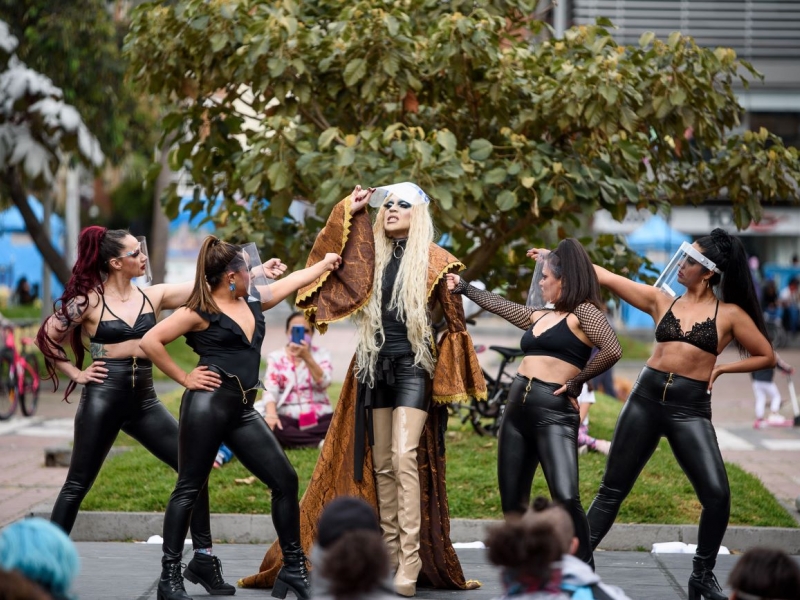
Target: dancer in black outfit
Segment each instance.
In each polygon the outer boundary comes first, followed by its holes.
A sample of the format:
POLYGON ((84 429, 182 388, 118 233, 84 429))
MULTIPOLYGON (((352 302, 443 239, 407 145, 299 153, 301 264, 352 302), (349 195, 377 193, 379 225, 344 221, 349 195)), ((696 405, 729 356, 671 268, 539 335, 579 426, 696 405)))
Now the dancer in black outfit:
MULTIPOLYGON (((588 512, 593 548, 597 546, 611 527, 622 503, 663 436, 667 437, 676 459, 692 484, 703 507, 698 534, 698 543, 689 584, 689 599, 693 600, 701 595, 712 600, 726 599, 713 573, 717 555, 728 523, 730 508, 730 491, 726 472, 711 420, 711 389, 715 379, 724 373, 748 372, 773 366, 776 358, 768 340, 742 243, 720 229, 715 229, 710 235, 700 238, 692 247, 701 255, 687 255, 679 267, 678 282, 688 289, 684 295, 673 299, 655 287, 635 282, 596 266, 599 282, 629 303, 652 316, 657 323, 655 347, 619 416, 601 486, 588 512), (736 342, 743 360, 717 365, 717 355, 732 341, 736 342), (713 270, 706 268, 697 259, 713 261, 713 270)), ((539 251, 533 250, 528 254, 536 256, 539 251)))
POLYGON ((525 355, 509 392, 509 400, 499 434, 498 457, 498 475, 502 509, 506 516, 522 514, 528 506, 534 473, 540 462, 553 499, 562 503, 572 517, 580 546, 576 556, 589 563, 593 563, 587 519, 581 504, 578 483, 577 439, 580 419, 577 398, 584 383, 614 365, 623 354, 617 338, 600 308, 599 285, 590 260, 582 246, 575 239, 566 239, 544 259, 541 284, 544 300, 553 304, 553 308, 531 308, 508 301, 492 293, 475 288, 455 274, 448 274, 448 289, 465 295, 483 308, 504 318, 526 332, 520 343, 525 355), (600 350, 593 359, 589 360, 593 346, 600 350))
MULTIPOLYGON (((298 289, 339 266, 340 256, 331 253, 314 265, 257 290, 261 300, 254 298, 250 283, 250 266, 241 248, 208 236, 199 253, 194 289, 185 305, 148 332, 141 342, 141 348, 162 371, 187 388, 182 398, 179 426, 179 477, 167 507, 164 523, 162 573, 158 588, 158 600, 190 600, 185 591, 180 573, 183 544, 192 515, 211 471, 218 448, 223 442, 232 449, 242 464, 270 488, 272 493, 272 516, 285 562, 273 589, 273 596, 284 598, 288 589, 304 600, 310 596, 306 559, 300 544, 298 490, 298 478, 277 440, 253 405, 260 382, 258 378, 265 323, 262 311, 272 307, 298 289), (186 374, 168 354, 165 346, 182 335, 200 358, 198 367, 186 374)), ((185 573, 187 579, 194 582, 193 574, 185 573)))
MULTIPOLYGON (((78 383, 84 386, 75 419, 74 445, 67 477, 53 509, 51 520, 69 533, 72 529, 82 501, 92 486, 108 453, 120 431, 124 431, 173 469, 178 470, 178 423, 158 399, 153 386, 151 363, 139 347, 139 340, 154 326, 160 310, 177 308, 189 298, 193 283, 155 285, 142 290, 132 284, 132 279, 145 274, 147 259, 137 239, 126 231, 93 226, 83 230, 79 238, 77 261, 55 313, 44 322, 37 335, 37 344, 45 356, 49 375, 58 383, 57 370, 69 377, 65 399, 78 383), (83 371, 84 336, 89 338, 93 363, 83 371), (70 362, 63 348, 68 337, 76 362, 70 362)), ((192 538, 195 555, 187 569, 212 594, 234 594, 235 588, 223 581, 218 557, 213 556, 207 489, 203 486, 192 519, 192 538)))

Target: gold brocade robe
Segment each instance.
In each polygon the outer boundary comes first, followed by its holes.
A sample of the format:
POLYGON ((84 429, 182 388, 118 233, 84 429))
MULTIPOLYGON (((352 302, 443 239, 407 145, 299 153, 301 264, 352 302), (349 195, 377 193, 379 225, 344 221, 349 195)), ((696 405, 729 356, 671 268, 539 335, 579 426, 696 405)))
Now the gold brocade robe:
MULTIPOLYGON (((477 587, 478 583, 465 580, 458 558, 450 540, 449 513, 445 480, 444 436, 439 434, 447 419, 446 403, 486 397, 486 385, 466 326, 460 295, 451 295, 446 287, 445 274, 463 269, 463 265, 441 247, 431 244, 427 277, 429 310, 440 302, 447 324, 447 331, 439 343, 432 388, 433 400, 417 454, 421 491, 420 555, 423 564, 418 583, 438 588, 467 589, 477 587)), ((324 333, 328 324, 349 316, 365 305, 372 291, 375 257, 372 224, 365 209, 351 216, 349 196, 334 208, 325 227, 320 233, 306 263, 312 265, 330 251, 342 255, 342 266, 336 271, 327 273, 298 292, 297 305, 305 312, 311 323, 324 333)), ((333 498, 344 495, 360 497, 377 509, 377 497, 370 450, 367 443, 361 481, 354 480, 355 419, 357 384, 354 374, 355 357, 351 362, 325 442, 308 487, 301 501, 301 538, 304 551, 309 555, 322 509, 333 498)), ((257 574, 238 581, 241 587, 271 587, 282 564, 281 550, 276 541, 268 550, 257 574)))

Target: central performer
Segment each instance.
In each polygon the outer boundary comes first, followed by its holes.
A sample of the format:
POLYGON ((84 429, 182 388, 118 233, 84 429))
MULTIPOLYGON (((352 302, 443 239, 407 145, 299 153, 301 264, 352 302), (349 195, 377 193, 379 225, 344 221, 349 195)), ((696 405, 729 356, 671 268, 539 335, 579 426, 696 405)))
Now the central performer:
MULTIPOLYGON (((327 502, 340 495, 360 496, 378 508, 382 529, 396 573, 394 581, 396 591, 403 596, 415 595, 417 580, 438 588, 468 589, 478 584, 466 581, 449 537, 449 513, 445 482, 444 432, 448 403, 486 397, 485 383, 466 325, 460 296, 448 293, 445 276, 463 269, 463 264, 435 243, 429 196, 415 184, 406 182, 370 190, 357 189, 334 208, 325 228, 320 232, 308 260, 312 264, 318 256, 334 251, 342 254, 342 268, 321 277, 298 293, 297 304, 322 334, 330 323, 352 315, 358 327, 358 347, 347 376, 318 463, 301 504, 303 546, 310 550, 320 512, 327 502), (448 328, 437 343, 432 325, 437 303, 448 328), (364 207, 368 204, 379 209, 373 226, 364 207)), ((280 566, 280 549, 274 545, 264 558, 260 573, 239 582, 246 587, 270 587, 280 566)))

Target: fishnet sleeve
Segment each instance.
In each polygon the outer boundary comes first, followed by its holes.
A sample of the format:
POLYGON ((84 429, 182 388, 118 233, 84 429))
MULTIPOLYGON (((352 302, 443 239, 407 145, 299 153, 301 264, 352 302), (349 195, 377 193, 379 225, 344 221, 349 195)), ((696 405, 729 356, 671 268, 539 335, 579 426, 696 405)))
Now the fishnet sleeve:
POLYGON ((580 393, 584 383, 612 367, 622 357, 622 350, 616 335, 605 316, 596 306, 587 302, 578 306, 573 313, 578 317, 581 328, 593 344, 599 350, 578 375, 567 381, 567 392, 569 396, 577 398, 580 393))
POLYGON ((479 289, 469 284, 465 279, 461 278, 458 285, 451 292, 465 295, 485 310, 502 317, 510 323, 521 329, 526 330, 531 326, 531 318, 535 310, 526 306, 509 301, 494 293, 479 289))

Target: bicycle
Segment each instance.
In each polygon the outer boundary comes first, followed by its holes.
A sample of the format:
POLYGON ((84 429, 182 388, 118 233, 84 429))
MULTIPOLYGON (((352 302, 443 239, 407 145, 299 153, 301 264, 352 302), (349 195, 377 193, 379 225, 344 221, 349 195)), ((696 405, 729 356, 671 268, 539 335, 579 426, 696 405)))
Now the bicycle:
MULTIPOLYGON (((502 357, 496 377, 492 377, 486 370, 482 369, 487 385, 487 401, 479 401, 473 398, 469 404, 459 403, 450 403, 450 414, 458 417, 462 424, 469 422, 477 434, 483 436, 497 436, 501 425, 510 387, 515 375, 506 371, 507 367, 524 354, 520 349, 497 346, 490 346, 489 349, 499 353, 502 357)), ((481 353, 486 350, 485 346, 475 345, 476 353, 481 353)))
POLYGON ((2 328, 2 333, 5 346, 0 354, 0 420, 7 420, 15 413, 18 403, 23 415, 29 417, 34 415, 38 405, 40 382, 38 356, 28 349, 34 340, 28 336, 21 337, 22 351, 18 350, 14 327, 6 323, 2 328))

